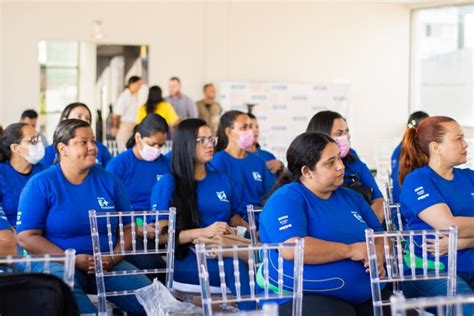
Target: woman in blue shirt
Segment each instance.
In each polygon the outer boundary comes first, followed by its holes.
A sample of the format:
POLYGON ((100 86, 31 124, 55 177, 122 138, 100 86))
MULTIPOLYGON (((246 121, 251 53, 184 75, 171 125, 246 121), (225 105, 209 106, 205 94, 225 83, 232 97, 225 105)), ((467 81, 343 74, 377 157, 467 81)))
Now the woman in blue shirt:
POLYGON ((276 158, 274 154, 261 148, 260 144, 258 142, 260 133, 259 126, 256 116, 251 113, 246 113, 250 118, 252 122, 252 130, 254 134, 254 140, 252 146, 246 151, 256 154, 264 160, 272 178, 272 183, 276 182, 278 176, 283 172, 284 168, 283 163, 276 158))
POLYGON ((327 134, 335 140, 340 150, 341 156, 345 166, 344 185, 353 188, 357 191, 362 193, 371 206, 380 222, 384 222, 383 196, 376 183, 374 178, 366 164, 361 161, 355 151, 350 146, 350 138, 349 129, 346 120, 339 113, 331 111, 322 111, 315 114, 310 121, 307 128, 307 132, 322 132, 327 134))
MULTIPOLYGON (((151 210, 150 199, 153 186, 162 176, 170 171, 168 158, 161 154, 161 148, 165 145, 169 128, 164 118, 157 114, 152 113, 146 116, 139 124, 135 126, 133 134, 127 143, 127 150, 114 158, 110 162, 107 166, 106 170, 116 175, 124 184, 130 198, 133 210, 142 211, 151 210)), ((133 256, 127 257, 127 260, 141 269, 145 269, 164 268, 166 265, 160 255, 145 255, 143 256, 133 256)), ((141 228, 137 233, 141 236, 137 238, 137 248, 142 250, 144 246, 143 239, 143 231, 141 228)), ((155 249, 154 237, 149 233, 147 245, 148 249, 155 249)), ((148 275, 151 279, 164 277, 164 274, 156 274, 148 275)), ((137 223, 142 228, 142 222, 137 223)))
MULTIPOLYGON (((391 157, 391 177, 393 188, 392 193, 393 203, 399 203, 400 189, 401 191, 399 180, 398 181, 399 162, 401 150, 401 142, 394 150, 391 157)), ((422 111, 416 111, 410 115, 407 124, 407 128, 417 128, 422 120, 430 116, 422 111)))
POLYGON ((236 190, 239 203, 238 211, 245 220, 247 217, 246 210, 248 205, 253 205, 260 208, 262 204, 262 199, 270 190, 273 185, 273 179, 268 170, 265 161, 254 153, 248 153, 247 151, 252 145, 254 141, 254 135, 252 129, 252 123, 250 117, 245 113, 238 111, 228 111, 222 115, 217 133, 218 139, 218 143, 216 149, 216 153, 211 163, 217 169, 227 173, 230 177, 236 190))
MULTIPOLYGON (((288 174, 280 179, 277 187, 266 203, 260 216, 260 238, 263 243, 291 243, 297 238, 304 238, 303 305, 303 315, 372 315, 370 280, 368 269, 368 257, 365 239, 365 229, 371 228, 378 232, 384 230, 370 207, 359 194, 347 188, 342 187, 345 168, 340 156, 340 151, 334 140, 324 133, 308 132, 300 135, 291 143, 287 152, 288 174)), ((285 288, 293 288, 293 252, 283 253, 285 274, 284 283, 285 288)), ((377 244, 380 264, 379 271, 383 274, 383 244, 377 244)), ((280 309, 283 315, 291 313, 291 302, 283 304, 280 309)), ((270 272, 271 279, 276 280, 278 275, 275 267, 270 272)), ((261 270, 256 277, 262 287, 261 270)), ((269 258, 276 261, 276 254, 272 253, 269 258)), ((384 295, 389 296, 389 291, 384 290, 384 295)), ((272 281, 272 285, 279 286, 272 281)))
MULTIPOLYGON (((406 130, 402 143, 400 162, 399 180, 402 185, 400 199, 402 213, 410 230, 448 229, 452 225, 458 226, 457 281, 457 294, 472 293, 474 289, 474 171, 470 169, 459 169, 455 167, 466 162, 467 146, 462 129, 456 121, 449 117, 435 116, 424 119, 417 128, 410 128, 406 130)), ((404 284, 404 291, 409 297, 446 295, 446 280, 432 280, 404 284)), ((447 238, 441 238, 440 249, 442 253, 447 253, 447 238)), ((447 255, 439 259, 447 266, 447 255)), ((464 314, 471 315, 472 311, 464 314)))
MULTIPOLYGON (((17 225, 18 243, 31 254, 62 254, 65 249, 72 248, 76 250, 76 268, 73 292, 81 313, 96 313, 97 309, 85 293, 96 293, 93 253, 88 211, 94 209, 100 212, 131 211, 131 206, 125 188, 117 177, 96 165, 97 147, 92 129, 86 121, 75 119, 61 121, 54 133, 54 147, 58 152, 59 163, 36 175, 27 183, 20 198, 19 211, 17 225)), ((105 278, 106 291, 134 290, 152 284, 146 276, 126 276, 126 277, 105 278)), ((111 297, 113 303, 131 315, 145 315, 144 309, 133 296, 111 297)), ((119 271, 137 269, 120 256, 104 257, 104 270, 119 271)), ((106 222, 101 222, 99 226, 102 247, 107 248, 106 222)), ((51 272, 61 278, 64 270, 63 264, 55 263, 51 265, 51 272)), ((130 228, 127 224, 125 231, 126 248, 131 247, 131 237, 130 228)), ((118 220, 111 219, 112 226, 118 227, 118 220)), ((114 236, 114 243, 118 236, 114 236)))
MULTIPOLYGON (((80 119, 85 121, 91 124, 92 120, 92 115, 90 110, 85 103, 75 102, 66 106, 61 114, 60 121, 68 119, 80 119)), ((97 150, 98 150, 97 154, 96 163, 104 168, 112 158, 110 153, 106 146, 101 143, 100 141, 96 141, 97 150)), ((57 156, 56 150, 52 144, 46 147, 45 154, 44 158, 40 162, 44 168, 47 168, 55 163, 55 160, 57 156)))
POLYGON ((6 128, 0 138, 0 209, 4 211, 11 226, 15 227, 17 216, 19 199, 22 191, 28 180, 34 175, 40 172, 43 168, 38 162, 43 158, 45 150, 35 129, 26 123, 14 123, 6 128))
MULTIPOLYGON (((243 222, 242 218, 236 211, 236 198, 228 175, 215 169, 209 165, 217 139, 213 137, 210 129, 202 119, 188 119, 181 122, 177 127, 173 143, 172 170, 170 174, 165 175, 155 184, 151 197, 151 203, 154 210, 168 209, 171 205, 177 208, 176 233, 178 246, 175 263, 175 280, 184 283, 199 284, 196 254, 189 250, 190 244, 201 236, 210 238, 225 234, 234 234, 234 230, 229 226, 237 226, 243 222)), ((235 295, 235 283, 232 258, 225 259, 226 283, 235 295)), ((240 269, 242 295, 250 293, 247 265, 241 261, 239 265, 240 269)), ((219 278, 219 268, 215 259, 209 259, 207 264, 209 269, 211 285, 220 285, 219 278)), ((255 304, 238 304, 243 309, 255 307, 255 304)))

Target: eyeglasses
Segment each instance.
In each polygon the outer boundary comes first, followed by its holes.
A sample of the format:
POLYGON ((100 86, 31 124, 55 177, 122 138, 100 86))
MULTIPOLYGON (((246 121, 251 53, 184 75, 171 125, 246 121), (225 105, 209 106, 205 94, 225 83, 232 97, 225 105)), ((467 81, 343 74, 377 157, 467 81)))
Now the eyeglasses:
POLYGON ((24 141, 28 144, 30 144, 34 145, 38 144, 40 140, 39 135, 35 136, 34 136, 29 139, 25 139, 21 140, 24 141))
POLYGON ((206 145, 210 144, 214 147, 216 146, 218 141, 218 137, 212 136, 210 137, 198 137, 196 140, 197 143, 201 145, 206 145))

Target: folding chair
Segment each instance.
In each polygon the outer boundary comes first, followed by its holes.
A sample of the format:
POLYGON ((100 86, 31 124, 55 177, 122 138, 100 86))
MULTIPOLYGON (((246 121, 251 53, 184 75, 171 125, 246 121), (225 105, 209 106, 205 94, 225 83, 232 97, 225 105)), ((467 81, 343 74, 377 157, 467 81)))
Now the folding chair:
POLYGON ((119 153, 118 146, 116 140, 107 140, 106 142, 106 146, 113 157, 117 156, 120 152, 119 153))
POLYGON ((250 204, 251 205, 247 205, 247 213, 248 217, 249 231, 251 239, 251 244, 256 246, 259 242, 258 241, 258 231, 257 222, 256 220, 257 216, 255 215, 259 215, 262 211, 262 208, 254 208, 254 206, 250 204))
POLYGON ((241 302, 248 302, 265 303, 267 300, 289 298, 293 300, 293 315, 298 316, 302 314, 303 285, 303 259, 304 243, 302 239, 298 239, 295 243, 287 244, 274 244, 222 246, 209 246, 207 247, 203 244, 198 244, 196 249, 204 315, 213 315, 213 305, 218 305, 225 310, 231 310, 231 304, 241 302), (208 270, 207 261, 209 257, 214 257, 218 260, 219 274, 221 293, 217 296, 212 297, 209 290, 210 286, 210 278, 208 270), (242 294, 241 287, 241 279, 239 267, 239 253, 248 255, 248 267, 250 294, 246 295, 242 294), (224 266, 224 256, 228 257, 232 259, 233 271, 235 280, 236 296, 228 296, 227 289, 224 266), (260 267, 263 277, 263 289, 259 292, 256 286, 255 261, 254 255, 255 251, 262 252, 263 261, 260 267), (293 271, 284 271, 284 260, 282 254, 283 249, 288 249, 294 251, 294 267, 293 271), (284 285, 284 276, 286 277, 293 272, 293 286, 284 285), (270 277, 270 266, 276 270, 277 274, 277 279, 270 277), (270 259, 276 254, 278 257, 274 260, 270 259))
POLYGON ((386 230, 390 232, 393 231, 403 231, 404 227, 403 226, 403 218, 401 213, 400 204, 398 203, 393 203, 393 204, 387 201, 384 201, 383 204, 384 209, 385 221, 386 230))
POLYGON ((456 226, 452 226, 447 230, 398 231, 386 232, 375 232, 371 229, 366 229, 365 233, 368 251, 372 297, 373 301, 374 315, 379 316, 383 315, 383 306, 391 305, 389 300, 382 301, 381 288, 381 283, 394 283, 394 292, 397 294, 401 293, 399 282, 410 281, 422 281, 438 279, 447 279, 447 296, 454 296, 456 292, 456 272, 457 250, 457 230, 456 226), (386 262, 386 276, 380 276, 377 267, 378 260, 376 250, 376 240, 381 240, 383 243, 383 249, 386 262), (449 241, 448 257, 447 268, 440 260, 439 240, 442 235, 448 235, 449 241), (435 243, 434 262, 428 259, 427 240, 430 237, 435 238, 435 243), (421 249, 422 253, 422 258, 416 257, 415 251, 421 249), (405 267, 407 267, 407 273, 405 273, 405 267), (419 240, 421 237, 421 246, 419 240))
POLYGON ((467 296, 463 295, 446 297, 435 297, 425 298, 407 299, 402 295, 393 295, 390 300, 391 302, 391 310, 393 316, 407 316, 407 310, 416 310, 419 316, 426 315, 428 308, 435 308, 438 316, 450 315, 457 316, 472 316, 472 314, 468 315, 464 312, 463 307, 470 306, 474 311, 474 295, 467 296))
POLYGON ((97 293, 99 303, 98 310, 100 316, 106 315, 107 311, 106 298, 116 296, 135 295, 135 290, 106 292, 105 285, 105 277, 111 277, 131 275, 166 273, 166 287, 171 290, 173 286, 173 275, 175 243, 175 232, 176 208, 170 208, 169 211, 158 211, 102 212, 99 213, 94 210, 89 210, 89 215, 93 247, 93 254, 96 271, 97 293), (162 269, 150 269, 123 271, 103 271, 102 258, 108 256, 157 255, 166 255, 166 268, 162 269), (168 219, 168 240, 166 249, 159 249, 159 238, 161 233, 159 222, 163 220, 159 217, 168 219), (136 247, 137 231, 136 219, 141 219, 143 222, 143 231, 144 249, 139 251, 136 247), (130 219, 132 244, 131 249, 125 249, 124 231, 124 227, 127 222, 126 219, 130 219), (155 249, 147 249, 147 244, 148 240, 147 236, 149 232, 154 232, 155 249), (107 238, 108 249, 101 249, 100 236, 104 234, 107 238), (120 246, 120 250, 116 252, 113 236, 118 234, 117 242, 120 246), (154 221, 156 224, 153 230, 149 224, 154 221), (118 232, 114 227, 118 225, 118 232))
POLYGON ((43 263, 43 273, 50 274, 50 262, 64 262, 64 269, 63 280, 68 286, 72 288, 74 284, 75 264, 75 256, 76 252, 75 249, 68 249, 64 251, 64 254, 58 255, 48 255, 50 254, 40 255, 12 256, 0 257, 0 270, 5 270, 2 272, 17 271, 18 269, 12 265, 21 265, 21 271, 28 273, 32 272, 32 263, 43 263))

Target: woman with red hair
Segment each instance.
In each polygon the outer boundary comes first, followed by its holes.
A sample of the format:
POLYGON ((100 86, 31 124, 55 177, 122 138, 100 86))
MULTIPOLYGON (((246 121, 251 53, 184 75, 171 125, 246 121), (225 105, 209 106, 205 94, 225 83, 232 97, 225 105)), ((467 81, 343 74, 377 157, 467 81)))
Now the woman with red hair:
MULTIPOLYGON (((474 170, 454 168, 466 162, 467 158, 467 146, 461 126, 452 118, 441 116, 435 116, 424 119, 417 128, 410 128, 406 130, 403 140, 400 161, 399 179, 402 186, 400 198, 402 212, 409 230, 447 229, 452 225, 456 225, 458 229, 458 238, 457 269, 458 273, 457 288, 457 293, 472 293, 474 288, 474 170)), ((434 280, 430 281, 407 282, 404 292, 407 296, 426 296, 447 295, 446 280, 434 280)), ((440 251, 445 254, 440 259, 443 268, 447 270, 447 238, 440 238, 440 251)), ((416 256, 420 257, 421 249, 415 249, 416 256)), ((434 251, 434 245, 430 245, 430 250, 434 251)), ((429 240, 429 244, 433 244, 433 240, 429 240)), ((472 315, 470 310, 466 315, 472 315)))

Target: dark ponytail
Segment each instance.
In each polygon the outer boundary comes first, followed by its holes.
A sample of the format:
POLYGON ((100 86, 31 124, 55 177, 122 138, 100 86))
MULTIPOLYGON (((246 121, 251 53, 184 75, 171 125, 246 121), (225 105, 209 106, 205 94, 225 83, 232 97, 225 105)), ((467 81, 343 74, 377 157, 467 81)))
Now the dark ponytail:
POLYGON ((3 132, 0 136, 0 162, 5 162, 10 160, 12 153, 10 147, 13 144, 19 144, 23 137, 23 130, 22 132, 23 127, 29 125, 25 123, 15 123, 8 126, 3 132))
POLYGON ((136 132, 140 133, 141 137, 149 137, 159 132, 164 133, 168 133, 169 127, 165 119, 161 116, 155 113, 151 113, 146 116, 142 121, 142 122, 134 127, 132 135, 128 140, 126 144, 126 148, 131 148, 135 146, 136 143, 135 136, 136 132))
POLYGON ((162 89, 158 86, 154 86, 150 87, 149 90, 148 97, 145 105, 146 107, 146 114, 155 113, 158 104, 164 101, 164 99, 162 95, 162 89))
POLYGON ((228 143, 228 138, 225 132, 226 128, 231 127, 233 127, 234 123, 240 115, 247 115, 246 113, 239 111, 235 110, 231 110, 226 112, 221 116, 218 129, 217 131, 218 143, 215 150, 217 152, 223 150, 227 147, 228 143))
POLYGON ((402 142, 398 179, 401 185, 407 175, 414 170, 428 164, 430 156, 429 147, 430 143, 433 142, 441 143, 447 131, 445 127, 441 124, 444 123, 455 122, 455 120, 449 117, 441 116, 434 116, 423 119, 417 128, 408 128, 405 132, 402 142))

